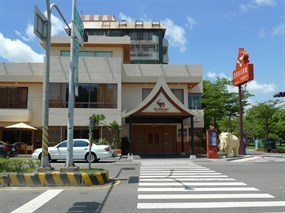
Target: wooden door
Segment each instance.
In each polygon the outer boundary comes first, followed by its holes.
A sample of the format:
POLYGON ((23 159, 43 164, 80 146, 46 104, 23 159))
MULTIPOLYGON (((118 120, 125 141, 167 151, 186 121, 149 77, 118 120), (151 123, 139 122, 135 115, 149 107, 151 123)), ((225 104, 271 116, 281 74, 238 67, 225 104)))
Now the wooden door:
POLYGON ((163 153, 175 153, 175 126, 163 126, 162 131, 162 137, 163 149, 163 153))

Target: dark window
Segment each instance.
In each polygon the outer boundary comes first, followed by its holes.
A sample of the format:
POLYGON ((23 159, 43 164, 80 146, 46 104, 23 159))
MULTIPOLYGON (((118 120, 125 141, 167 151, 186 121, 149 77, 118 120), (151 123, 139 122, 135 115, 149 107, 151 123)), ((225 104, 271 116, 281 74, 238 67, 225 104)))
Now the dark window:
MULTIPOLYGON (((112 51, 80 51, 79 53, 79 57, 112 57, 113 55, 112 51)), ((62 50, 60 54, 60 56, 69 57, 70 55, 70 51, 68 50, 62 50)))
POLYGON ((67 141, 62 142, 59 146, 58 144, 58 148, 62 148, 67 147, 67 141))
POLYGON ((85 141, 80 141, 82 140, 78 141, 75 141, 74 143, 74 147, 87 147, 89 144, 85 141))
POLYGON ((184 90, 182 89, 171 89, 171 90, 178 100, 180 100, 181 103, 184 103, 184 90))
POLYGON ((152 90, 151 88, 143 88, 142 91, 142 100, 143 100, 149 95, 152 90))
POLYGON ((28 98, 28 87, 0 87, 0 108, 15 108, 15 109, 19 108, 23 109, 27 108, 28 98))
POLYGON ((188 96, 188 108, 191 109, 202 109, 201 99, 202 95, 203 94, 195 94, 189 93, 188 96))
MULTIPOLYGON (((117 84, 91 84, 85 83, 87 84, 79 84, 78 89, 78 97, 75 97, 75 108, 117 108, 117 84)), ((49 107, 54 108, 68 108, 68 83, 50 83, 50 98, 49 107)))

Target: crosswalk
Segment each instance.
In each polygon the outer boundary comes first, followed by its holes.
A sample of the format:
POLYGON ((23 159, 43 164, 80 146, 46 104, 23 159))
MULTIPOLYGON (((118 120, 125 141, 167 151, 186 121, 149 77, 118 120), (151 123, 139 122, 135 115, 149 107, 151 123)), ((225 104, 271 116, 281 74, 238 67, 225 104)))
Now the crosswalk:
POLYGON ((279 201, 273 196, 267 193, 261 193, 258 188, 247 186, 246 183, 236 181, 235 179, 228 176, 201 166, 199 166, 191 162, 184 165, 178 165, 175 163, 166 163, 142 162, 140 173, 140 178, 138 190, 138 197, 137 210, 160 210, 197 209, 217 209, 225 208, 232 209, 237 208, 239 212, 243 212, 242 208, 257 208, 261 210, 257 212, 264 212, 264 207, 277 208, 277 212, 283 212, 283 208, 285 211, 285 201, 279 201))

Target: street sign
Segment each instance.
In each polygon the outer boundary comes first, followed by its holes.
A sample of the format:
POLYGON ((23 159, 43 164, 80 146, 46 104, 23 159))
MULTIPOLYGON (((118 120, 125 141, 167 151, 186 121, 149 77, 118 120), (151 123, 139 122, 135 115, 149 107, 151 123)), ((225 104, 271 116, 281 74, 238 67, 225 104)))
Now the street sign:
POLYGON ((48 20, 38 7, 35 4, 34 17, 34 34, 44 42, 48 41, 47 40, 48 22, 48 20))
POLYGON ((74 33, 78 40, 81 45, 82 47, 84 43, 84 26, 80 16, 75 6, 74 9, 74 18, 73 23, 74 33))
POLYGON ((233 72, 233 84, 234 86, 238 86, 248 82, 254 79, 254 77, 253 64, 248 62, 250 61, 248 60, 249 56, 248 53, 243 49, 245 48, 239 48, 238 56, 237 59, 236 64, 236 68, 233 72))

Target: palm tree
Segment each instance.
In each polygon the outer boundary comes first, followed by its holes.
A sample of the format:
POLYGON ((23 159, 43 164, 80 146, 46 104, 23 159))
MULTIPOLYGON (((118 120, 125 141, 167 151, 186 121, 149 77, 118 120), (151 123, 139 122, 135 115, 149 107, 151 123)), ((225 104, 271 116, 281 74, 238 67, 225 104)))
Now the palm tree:
POLYGON ((121 127, 118 122, 114 120, 113 122, 109 123, 109 127, 114 133, 113 143, 112 146, 114 145, 115 150, 115 154, 116 153, 120 137, 120 133, 121 127))
POLYGON ((102 114, 93 114, 92 117, 93 123, 93 127, 91 128, 96 129, 98 127, 100 127, 100 136, 101 138, 103 134, 102 130, 102 126, 104 126, 102 125, 107 126, 106 123, 105 121, 104 123, 104 121, 106 117, 102 114))

